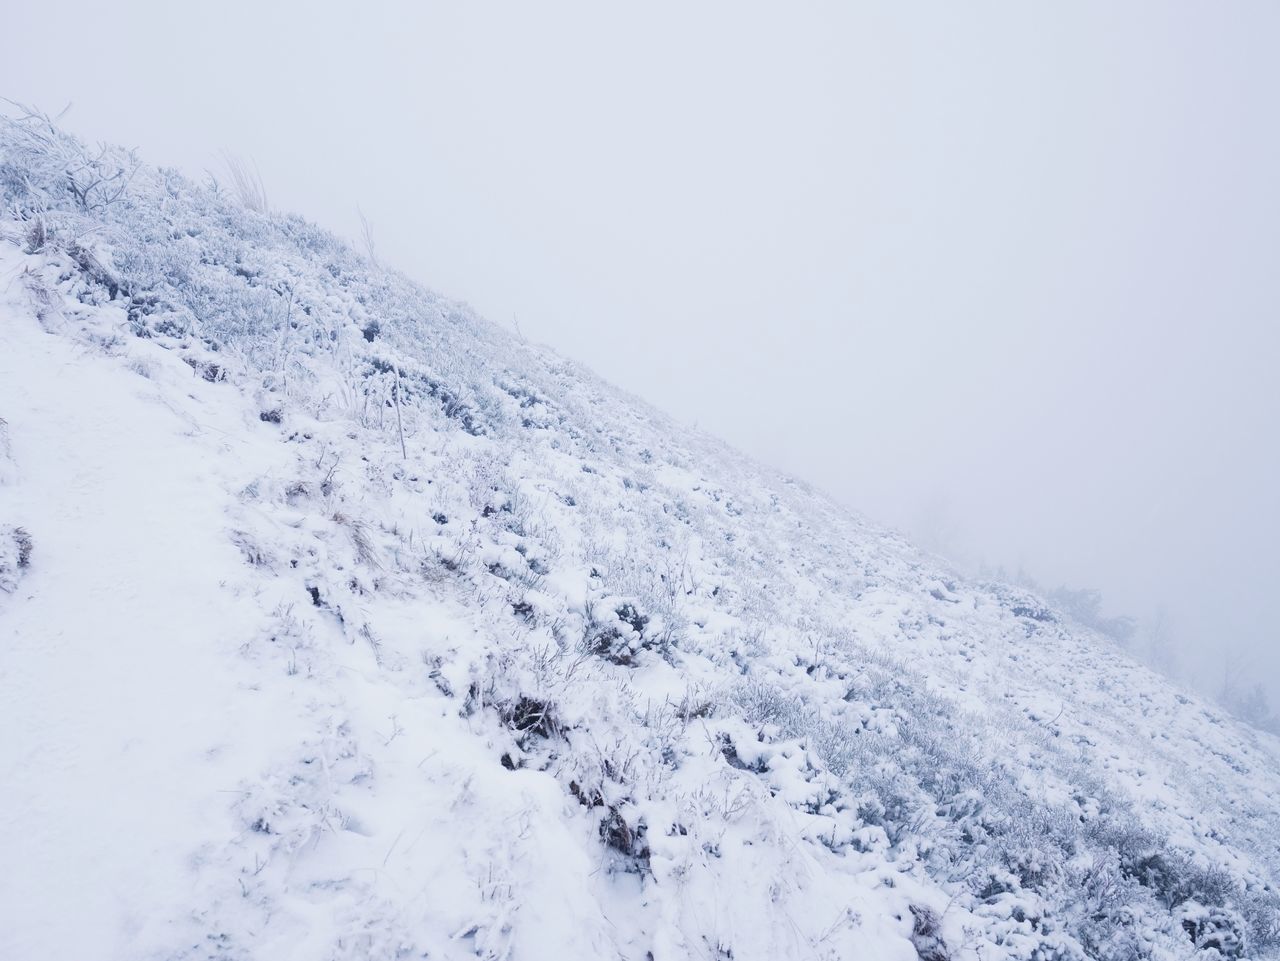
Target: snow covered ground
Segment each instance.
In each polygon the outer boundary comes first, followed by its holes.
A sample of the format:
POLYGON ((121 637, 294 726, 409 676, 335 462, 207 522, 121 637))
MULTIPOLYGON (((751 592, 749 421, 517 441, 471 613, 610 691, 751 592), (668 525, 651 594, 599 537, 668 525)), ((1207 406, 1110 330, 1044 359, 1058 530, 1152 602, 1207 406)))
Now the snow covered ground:
POLYGON ((672 422, 548 351, 513 340, 465 310, 376 267, 298 218, 255 214, 166 170, 140 169, 126 198, 96 207, 63 196, 75 144, 56 131, 7 126, 0 137, 0 351, 0 815, 0 957, 31 958, 836 959, 1272 958, 1280 947, 1280 748, 1158 677, 1021 590, 965 580, 812 491, 672 422))

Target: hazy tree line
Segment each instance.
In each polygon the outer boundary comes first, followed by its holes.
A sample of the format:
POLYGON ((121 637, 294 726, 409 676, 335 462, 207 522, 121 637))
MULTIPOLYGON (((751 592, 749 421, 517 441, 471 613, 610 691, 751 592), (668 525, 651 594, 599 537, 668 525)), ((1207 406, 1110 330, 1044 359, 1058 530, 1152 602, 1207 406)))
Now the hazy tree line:
POLYGON ((1012 574, 1002 567, 980 565, 979 572, 982 577, 1014 584, 1040 594, 1064 615, 1106 637, 1156 670, 1174 679, 1188 683, 1215 699, 1226 709, 1256 728, 1280 735, 1280 717, 1273 710, 1263 684, 1254 680, 1256 666, 1251 657, 1240 649, 1226 648, 1221 677, 1188 678, 1178 656, 1176 629, 1168 610, 1161 606, 1145 618, 1107 613, 1103 593, 1095 588, 1075 588, 1065 585, 1048 588, 1021 568, 1012 574))

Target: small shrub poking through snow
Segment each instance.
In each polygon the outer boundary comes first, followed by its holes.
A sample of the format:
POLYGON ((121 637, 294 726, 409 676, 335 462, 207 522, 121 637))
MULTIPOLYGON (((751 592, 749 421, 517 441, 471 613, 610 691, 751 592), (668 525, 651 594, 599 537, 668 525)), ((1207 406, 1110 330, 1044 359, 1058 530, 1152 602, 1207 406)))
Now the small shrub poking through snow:
POLYGON ((560 725, 553 706, 548 702, 527 696, 522 696, 514 703, 503 708, 500 713, 506 723, 523 737, 532 736, 551 738, 559 731, 560 725))
POLYGON ((600 823, 599 830, 600 837, 607 847, 620 856, 623 870, 629 873, 648 874, 651 870, 650 865, 651 853, 646 839, 647 827, 642 818, 633 824, 629 821, 625 812, 626 806, 614 806, 610 805, 600 823))
POLYGON ((15 590, 20 579, 30 566, 33 552, 33 542, 28 532, 23 527, 0 527, 0 590, 10 594, 15 590))
POLYGON ((941 934, 941 921, 936 912, 925 906, 912 905, 910 909, 913 919, 911 941, 921 961, 950 961, 950 956, 941 934))
POLYGON ((1176 914, 1183 930, 1198 949, 1202 951, 1214 950, 1225 961, 1237 961, 1247 956, 1243 921, 1236 913, 1221 907, 1207 907, 1195 901, 1189 901, 1180 906, 1176 914))

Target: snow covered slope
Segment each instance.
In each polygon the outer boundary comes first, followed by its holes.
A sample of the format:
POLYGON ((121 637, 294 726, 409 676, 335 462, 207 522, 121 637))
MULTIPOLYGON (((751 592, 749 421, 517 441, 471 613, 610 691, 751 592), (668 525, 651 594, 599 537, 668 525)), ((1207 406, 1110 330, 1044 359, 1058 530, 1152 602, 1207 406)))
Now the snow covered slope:
POLYGON ((836 959, 1266 958, 1280 954, 1280 747, 1145 670, 1031 596, 1004 585, 970 583, 807 488, 674 423, 574 366, 373 265, 298 217, 264 215, 115 150, 89 151, 36 117, 0 127, 0 777, 0 957, 27 959, 836 959))

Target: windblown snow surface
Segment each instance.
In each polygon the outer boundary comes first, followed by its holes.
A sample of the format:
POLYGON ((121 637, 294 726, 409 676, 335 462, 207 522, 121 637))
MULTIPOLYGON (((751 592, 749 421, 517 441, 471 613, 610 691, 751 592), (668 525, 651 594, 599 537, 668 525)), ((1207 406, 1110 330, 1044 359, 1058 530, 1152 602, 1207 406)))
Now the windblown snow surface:
POLYGON ((1163 680, 1033 596, 1007 585, 970 582, 807 488, 675 423, 543 348, 529 345, 374 264, 299 218, 262 213, 114 150, 88 150, 38 118, 0 127, 0 861, 0 957, 7 959, 503 959, 996 961, 1277 957, 1280 759, 1276 743, 1163 680))

